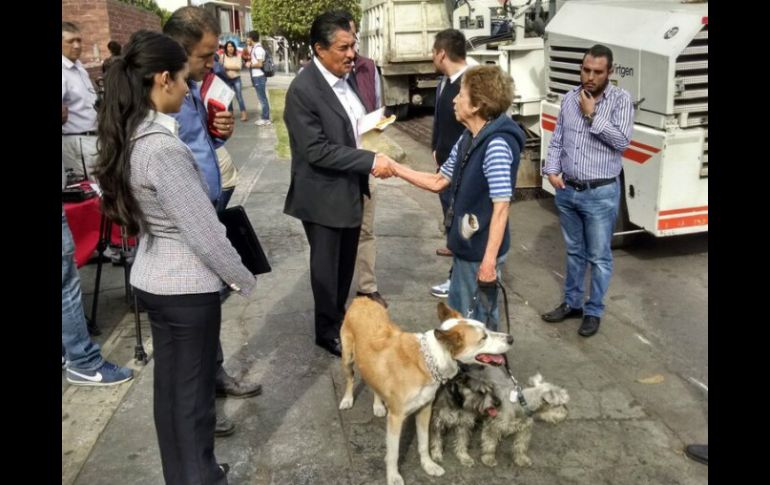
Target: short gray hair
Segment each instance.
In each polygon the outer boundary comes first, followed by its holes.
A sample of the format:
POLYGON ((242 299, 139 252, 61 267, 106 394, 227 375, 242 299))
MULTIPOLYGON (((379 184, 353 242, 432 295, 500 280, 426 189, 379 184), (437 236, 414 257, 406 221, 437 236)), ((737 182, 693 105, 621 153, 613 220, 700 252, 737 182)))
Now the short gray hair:
POLYGON ((62 32, 77 33, 81 32, 80 31, 79 29, 74 23, 66 21, 62 21, 62 32))

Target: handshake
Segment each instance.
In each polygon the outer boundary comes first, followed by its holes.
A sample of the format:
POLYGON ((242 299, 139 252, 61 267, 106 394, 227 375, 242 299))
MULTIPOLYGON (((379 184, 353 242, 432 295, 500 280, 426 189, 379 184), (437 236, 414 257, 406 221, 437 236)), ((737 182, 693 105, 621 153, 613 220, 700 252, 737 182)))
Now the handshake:
POLYGON ((377 153, 375 157, 375 164, 371 171, 372 175, 381 179, 385 179, 394 176, 398 176, 398 169, 400 166, 397 162, 388 156, 382 153, 377 153))

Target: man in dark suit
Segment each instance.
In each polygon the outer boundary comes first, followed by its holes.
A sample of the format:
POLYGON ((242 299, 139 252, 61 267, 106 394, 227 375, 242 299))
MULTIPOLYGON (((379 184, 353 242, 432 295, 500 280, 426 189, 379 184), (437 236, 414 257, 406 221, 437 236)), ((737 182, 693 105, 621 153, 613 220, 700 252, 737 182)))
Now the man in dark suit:
MULTIPOLYGON (((453 99, 459 94, 462 76, 469 65, 466 61, 466 40, 464 35, 461 31, 454 29, 446 29, 436 34, 433 49, 433 62, 438 71, 442 73, 437 89, 433 125, 432 141, 433 157, 439 169, 448 157, 453 147, 466 128, 455 117, 453 99)), ((449 295, 449 278, 443 283, 431 287, 431 294, 437 297, 445 298, 449 295)), ((444 217, 450 202, 449 189, 438 194, 444 217)), ((436 254, 442 256, 452 256, 452 252, 445 246, 436 250, 436 254)))
POLYGON ((340 356, 339 332, 354 270, 362 216, 362 197, 369 196, 368 177, 370 173, 382 178, 391 176, 390 158, 383 154, 361 149, 361 138, 356 122, 366 111, 354 83, 347 82, 355 54, 355 40, 348 20, 337 12, 327 12, 317 17, 311 26, 310 37, 314 58, 291 83, 286 96, 284 119, 288 129, 292 156, 291 181, 283 212, 301 220, 310 246, 311 283, 315 304, 315 343, 335 355, 340 356))

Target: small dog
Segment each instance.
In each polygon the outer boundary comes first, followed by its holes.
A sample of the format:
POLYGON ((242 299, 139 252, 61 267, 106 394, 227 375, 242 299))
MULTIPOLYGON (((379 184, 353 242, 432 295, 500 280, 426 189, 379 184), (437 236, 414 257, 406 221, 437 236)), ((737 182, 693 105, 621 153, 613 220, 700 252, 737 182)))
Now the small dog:
POLYGON ((518 401, 514 403, 509 400, 514 386, 508 375, 500 370, 481 366, 466 366, 463 371, 439 391, 434 402, 431 424, 431 456, 436 461, 441 461, 443 453, 443 436, 450 428, 456 432, 455 453, 462 465, 472 466, 475 462, 468 452, 468 445, 471 433, 478 422, 482 421, 481 443, 482 447, 481 461, 488 466, 496 466, 495 454, 500 439, 515 433, 513 447, 514 462, 520 466, 528 466, 532 463, 527 454, 534 419, 554 423, 564 420, 567 415, 566 403, 570 400, 567 392, 562 388, 543 381, 540 374, 530 377, 530 386, 522 390, 527 406, 534 414, 529 417, 518 401))
POLYGON ((470 365, 472 366, 461 366, 461 371, 437 392, 432 411, 430 431, 430 448, 431 456, 436 462, 441 462, 443 458, 443 435, 451 429, 455 431, 455 455, 463 466, 472 466, 476 463, 468 453, 468 445, 472 431, 483 416, 495 416, 501 404, 500 398, 496 395, 493 384, 485 379, 482 366, 470 365))
POLYGON ((490 467, 497 465, 495 457, 497 447, 500 439, 514 434, 512 451, 515 464, 523 467, 532 465, 532 460, 527 456, 534 420, 552 423, 562 422, 567 416, 566 404, 570 401, 566 389, 544 381, 539 373, 529 379, 530 386, 522 390, 527 408, 532 414, 530 417, 519 402, 511 402, 514 386, 509 377, 500 372, 495 372, 494 384, 496 394, 500 397, 501 405, 496 415, 488 415, 483 421, 481 437, 482 449, 481 462, 490 467))
POLYGON ((386 477, 388 485, 404 485, 403 479, 398 471, 397 463, 402 425, 407 416, 416 412, 416 425, 421 465, 428 475, 439 476, 445 471, 430 458, 428 435, 433 400, 440 384, 455 376, 459 370, 457 362, 468 363, 479 362, 486 365, 502 365, 503 354, 511 348, 514 339, 508 334, 490 331, 480 322, 465 318, 442 302, 438 305, 439 320, 443 322, 439 328, 422 333, 406 333, 390 320, 386 308, 366 297, 354 298, 345 316, 340 332, 342 348, 342 369, 346 379, 346 390, 338 408, 350 409, 354 403, 353 388, 354 381, 353 364, 357 362, 362 377, 374 393, 373 413, 377 416, 388 414, 386 448, 386 477))

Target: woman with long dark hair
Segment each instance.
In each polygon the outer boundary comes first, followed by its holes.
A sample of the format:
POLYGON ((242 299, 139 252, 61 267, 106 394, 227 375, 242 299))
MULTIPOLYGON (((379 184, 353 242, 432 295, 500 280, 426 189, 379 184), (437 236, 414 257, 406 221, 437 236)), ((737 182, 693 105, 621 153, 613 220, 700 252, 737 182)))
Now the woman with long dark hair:
POLYGON ((226 76, 226 83, 235 91, 235 95, 238 102, 241 115, 241 121, 248 121, 248 118, 242 92, 241 72, 243 65, 243 59, 238 55, 236 46, 233 41, 227 41, 225 45, 224 52, 222 56, 222 65, 224 68, 226 76))
POLYGON ((138 246, 131 274, 131 283, 142 307, 146 309, 151 323, 154 351, 154 417, 166 485, 227 484, 227 466, 217 464, 214 454, 216 349, 221 320, 220 290, 223 281, 237 292, 248 295, 255 286, 256 279, 243 265, 239 256, 226 237, 226 232, 208 198, 204 182, 190 149, 177 138, 176 121, 166 113, 178 112, 187 92, 187 53, 176 41, 160 33, 140 30, 132 36, 123 53, 110 67, 105 77, 106 95, 98 113, 98 139, 99 157, 95 173, 103 192, 102 209, 109 218, 125 227, 130 235, 138 235, 138 246))

